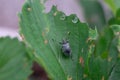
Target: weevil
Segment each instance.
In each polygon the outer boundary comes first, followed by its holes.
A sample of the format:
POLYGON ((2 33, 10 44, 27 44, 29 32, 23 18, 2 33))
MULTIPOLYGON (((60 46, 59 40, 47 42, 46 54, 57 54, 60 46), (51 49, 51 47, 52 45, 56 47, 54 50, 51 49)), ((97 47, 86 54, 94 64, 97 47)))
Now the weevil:
MULTIPOLYGON (((69 41, 68 39, 63 39, 62 42, 59 42, 61 46, 61 50, 64 55, 68 57, 71 57, 72 60, 72 52, 69 41)), ((68 34, 70 34, 69 32, 68 34)))
POLYGON ((64 55, 69 57, 70 55, 71 57, 71 48, 68 40, 62 40, 64 41, 60 42, 61 45, 61 49, 64 55))
MULTIPOLYGON (((65 40, 63 37, 63 40, 60 42, 59 43, 61 47, 59 48, 61 48, 61 52, 62 52, 64 56, 68 57, 72 57, 71 58, 73 61, 72 56, 72 52, 69 41, 67 35, 65 40)), ((53 39, 52 39, 52 41, 57 41, 53 39)), ((66 33, 69 34, 70 34, 70 32, 66 33)))

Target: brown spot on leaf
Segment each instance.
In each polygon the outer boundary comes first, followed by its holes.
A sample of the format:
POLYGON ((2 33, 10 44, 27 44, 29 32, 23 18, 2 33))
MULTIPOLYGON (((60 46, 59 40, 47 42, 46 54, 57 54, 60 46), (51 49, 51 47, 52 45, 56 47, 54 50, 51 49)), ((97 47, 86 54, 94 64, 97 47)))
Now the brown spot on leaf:
POLYGON ((24 35, 22 34, 20 34, 20 37, 23 39, 21 40, 25 40, 24 35))
POLYGON ((87 43, 92 40, 90 37, 86 40, 86 44, 87 43))
POLYGON ((68 76, 67 79, 68 80, 72 80, 72 77, 68 76))
POLYGON ((105 80, 103 75, 101 80, 105 80))
POLYGON ((50 32, 49 31, 49 27, 46 27, 45 30, 46 33, 50 32))
POLYGON ((119 37, 120 33, 120 32, 116 32, 116 36, 117 34, 119 37))
POLYGON ((86 78, 87 76, 87 74, 83 74, 83 78, 86 78))
POLYGON ((48 40, 44 40, 44 43, 47 44, 48 42, 48 40))
POLYGON ((42 34, 43 38, 45 35, 45 33, 43 31, 42 34))
POLYGON ((28 11, 31 11, 31 8, 27 8, 28 11))
POLYGON ((108 62, 111 62, 112 58, 113 57, 108 57, 108 62))
POLYGON ((84 61, 83 57, 80 57, 79 60, 79 62, 83 68, 84 65, 84 61))

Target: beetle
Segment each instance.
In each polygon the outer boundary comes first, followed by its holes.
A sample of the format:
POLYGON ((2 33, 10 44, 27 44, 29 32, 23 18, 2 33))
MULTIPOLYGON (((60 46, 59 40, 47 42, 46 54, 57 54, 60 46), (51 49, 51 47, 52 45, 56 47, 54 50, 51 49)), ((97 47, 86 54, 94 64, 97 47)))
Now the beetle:
MULTIPOLYGON (((73 61, 72 56, 72 51, 69 43, 68 36, 69 34, 70 36, 70 32, 68 32, 65 40, 63 37, 63 40, 60 42, 59 43, 61 47, 61 50, 64 56, 68 57, 72 57, 71 58, 73 61)), ((56 41, 54 39, 51 40, 56 41)))
POLYGON ((58 42, 61 44, 61 50, 63 54, 67 57, 71 57, 72 60, 72 51, 68 40, 67 39, 63 39, 62 42, 58 42))
POLYGON ((72 33, 68 31, 65 38, 63 38, 62 42, 59 42, 61 46, 61 50, 63 54, 67 57, 71 57, 71 58, 73 61, 72 56, 72 52, 69 41, 68 38, 69 40, 69 35, 72 33))
POLYGON ((61 49, 65 56, 70 56, 71 54, 71 49, 69 43, 69 41, 67 40, 63 40, 62 42, 58 42, 61 44, 61 49))

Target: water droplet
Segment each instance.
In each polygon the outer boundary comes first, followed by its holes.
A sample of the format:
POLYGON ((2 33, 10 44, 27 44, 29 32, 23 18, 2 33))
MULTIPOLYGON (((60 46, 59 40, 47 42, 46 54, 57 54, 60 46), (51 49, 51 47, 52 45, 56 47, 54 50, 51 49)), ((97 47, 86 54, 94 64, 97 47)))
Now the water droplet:
POLYGON ((77 23, 79 19, 78 18, 77 16, 73 18, 75 19, 72 20, 73 23, 77 23))
POLYGON ((60 20, 65 20, 66 16, 64 13, 60 18, 60 20))

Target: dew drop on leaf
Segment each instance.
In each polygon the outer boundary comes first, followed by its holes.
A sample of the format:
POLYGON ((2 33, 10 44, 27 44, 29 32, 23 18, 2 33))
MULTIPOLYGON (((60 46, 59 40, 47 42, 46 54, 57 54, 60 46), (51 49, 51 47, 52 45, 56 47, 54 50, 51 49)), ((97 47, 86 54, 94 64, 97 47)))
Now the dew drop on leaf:
POLYGON ((77 16, 73 18, 75 19, 72 20, 73 23, 77 23, 78 21, 78 17, 77 16))
POLYGON ((65 20, 66 16, 64 13, 60 18, 60 20, 65 20))

